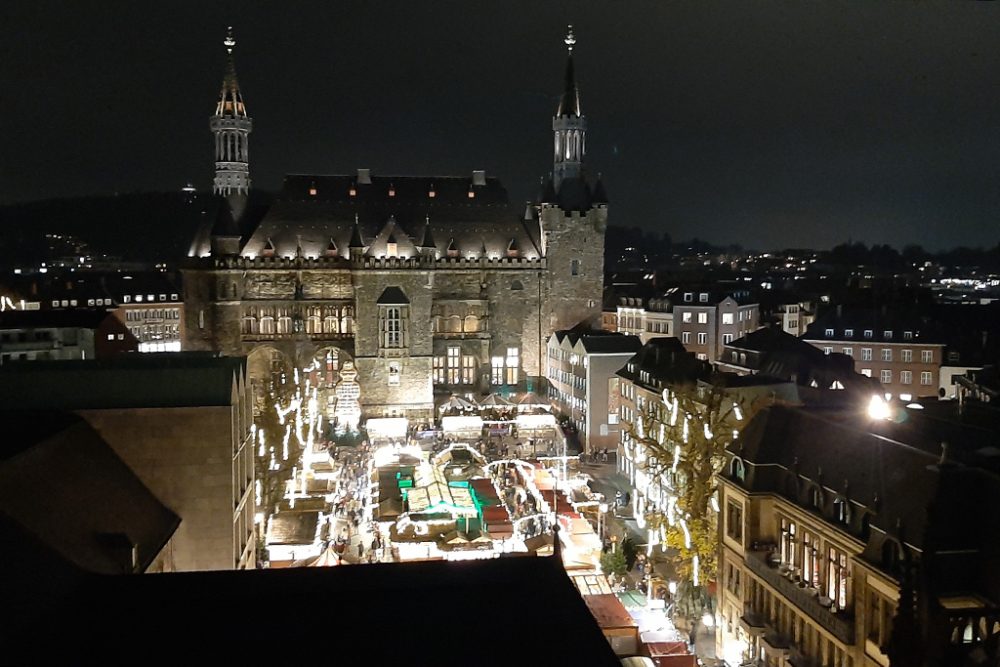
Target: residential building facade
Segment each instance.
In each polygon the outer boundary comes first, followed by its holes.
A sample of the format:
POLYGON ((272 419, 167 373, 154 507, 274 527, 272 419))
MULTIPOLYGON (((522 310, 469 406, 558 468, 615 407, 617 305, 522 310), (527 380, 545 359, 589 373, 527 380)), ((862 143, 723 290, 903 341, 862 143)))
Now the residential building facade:
POLYGON ((555 332, 547 344, 547 376, 550 398, 559 411, 571 419, 577 429, 584 453, 590 453, 597 449, 616 449, 620 439, 619 407, 620 403, 620 379, 616 373, 641 346, 636 337, 599 331, 570 330, 555 332))
POLYGON ((759 307, 747 291, 720 292, 716 290, 689 288, 685 287, 672 289, 667 295, 673 305, 673 333, 681 342, 687 350, 695 354, 699 359, 711 362, 719 360, 724 345, 759 328, 759 307))

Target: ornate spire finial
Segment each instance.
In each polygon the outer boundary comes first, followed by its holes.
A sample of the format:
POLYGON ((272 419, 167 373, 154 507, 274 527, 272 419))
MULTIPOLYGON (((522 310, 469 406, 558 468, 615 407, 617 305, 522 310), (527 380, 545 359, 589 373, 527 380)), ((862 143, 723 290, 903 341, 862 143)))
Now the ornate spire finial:
POLYGON ((232 26, 227 26, 227 34, 223 44, 227 47, 227 53, 231 54, 236 43, 236 41, 233 35, 233 30, 232 26))
POLYGON ((569 52, 572 52, 574 46, 576 42, 572 24, 569 24, 567 28, 567 33, 564 42, 567 46, 569 52))

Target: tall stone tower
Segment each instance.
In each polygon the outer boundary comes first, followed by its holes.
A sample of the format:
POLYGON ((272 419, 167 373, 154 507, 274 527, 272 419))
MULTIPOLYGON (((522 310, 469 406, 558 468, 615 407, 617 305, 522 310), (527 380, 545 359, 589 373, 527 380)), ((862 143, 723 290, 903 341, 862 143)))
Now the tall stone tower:
POLYGON ((573 51, 576 40, 571 25, 564 40, 568 53, 563 92, 552 123, 554 138, 554 170, 548 179, 544 179, 538 207, 542 246, 547 263, 547 307, 549 332, 570 328, 581 323, 596 324, 600 316, 603 280, 604 237, 607 220, 607 198, 599 178, 592 188, 586 177, 584 161, 586 146, 586 119, 583 114, 574 70, 573 51))
POLYGON ((210 121, 210 127, 215 136, 215 173, 213 193, 224 195, 248 195, 250 187, 248 156, 248 136, 252 128, 252 120, 247 114, 236 74, 233 51, 236 43, 231 26, 224 41, 227 52, 227 67, 216 110, 210 121))

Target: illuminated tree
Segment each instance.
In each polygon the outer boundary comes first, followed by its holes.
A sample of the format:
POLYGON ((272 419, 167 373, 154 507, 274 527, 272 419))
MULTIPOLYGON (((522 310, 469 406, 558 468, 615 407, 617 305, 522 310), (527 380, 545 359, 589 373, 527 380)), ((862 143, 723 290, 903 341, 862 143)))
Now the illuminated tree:
POLYGON ((276 510, 285 493, 285 489, 294 469, 302 459, 303 447, 295 435, 297 428, 297 410, 287 410, 295 397, 295 385, 269 380, 263 407, 255 422, 257 429, 255 448, 256 460, 256 477, 260 487, 260 500, 257 510, 263 514, 263 525, 267 526, 267 520, 276 510))
POLYGON ((633 459, 654 484, 670 490, 663 508, 650 511, 643 516, 648 528, 661 534, 682 584, 681 589, 703 598, 701 588, 716 580, 718 552, 718 503, 716 474, 724 468, 726 448, 738 437, 738 431, 754 409, 753 405, 740 405, 732 394, 713 384, 668 387, 659 400, 645 403, 633 423, 624 425, 634 452, 633 459))

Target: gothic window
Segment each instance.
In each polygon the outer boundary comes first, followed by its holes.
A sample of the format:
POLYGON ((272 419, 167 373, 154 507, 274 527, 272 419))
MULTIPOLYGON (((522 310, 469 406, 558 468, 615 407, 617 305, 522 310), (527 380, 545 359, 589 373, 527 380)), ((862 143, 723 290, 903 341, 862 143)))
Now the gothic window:
POLYGON ((345 311, 345 315, 341 319, 341 334, 353 334, 353 318, 348 314, 346 314, 348 312, 346 308, 345 311))
POLYGON ((454 315, 447 318, 446 323, 446 331, 449 333, 461 333, 462 329, 462 318, 456 315, 454 315))
POLYGON ((464 325, 464 331, 468 333, 473 333, 479 331, 479 318, 473 315, 470 315, 465 318, 464 325))
POLYGON ((476 360, 474 356, 468 355, 462 356, 462 384, 475 384, 476 366, 476 360))
POLYGON ((579 275, 580 269, 580 261, 577 259, 572 259, 570 265, 570 271, 572 276, 576 276, 579 275))
POLYGON ((283 315, 278 318, 277 323, 277 334, 288 334, 292 333, 292 322, 291 318, 287 315, 283 315))
POLYGON ((455 346, 447 348, 447 383, 454 385, 459 384, 460 372, 460 362, 461 352, 459 347, 455 346))
POLYGON ((397 307, 389 307, 384 310, 383 329, 384 341, 383 346, 387 348, 397 348, 402 346, 402 329, 401 308, 397 307))
POLYGON ((338 319, 334 316, 328 314, 323 321, 323 333, 338 333, 339 331, 338 319))
POLYGON ((251 315, 243 317, 242 324, 242 334, 257 334, 257 319, 251 315))
POLYGON ((311 334, 317 334, 321 333, 322 329, 321 320, 318 315, 312 315, 308 317, 306 324, 306 333, 311 334))
POLYGON ((515 385, 518 383, 519 375, 519 348, 515 347, 507 347, 506 366, 506 384, 511 385, 515 385))
POLYGON ((273 335, 275 332, 275 321, 273 317, 269 316, 263 316, 260 320, 260 333, 266 335, 273 335))
POLYGON ((433 383, 439 385, 445 383, 445 357, 441 356, 435 356, 433 359, 433 383))
POLYGON ((504 357, 500 356, 496 356, 491 358, 491 384, 495 385, 499 385, 503 384, 504 357))

